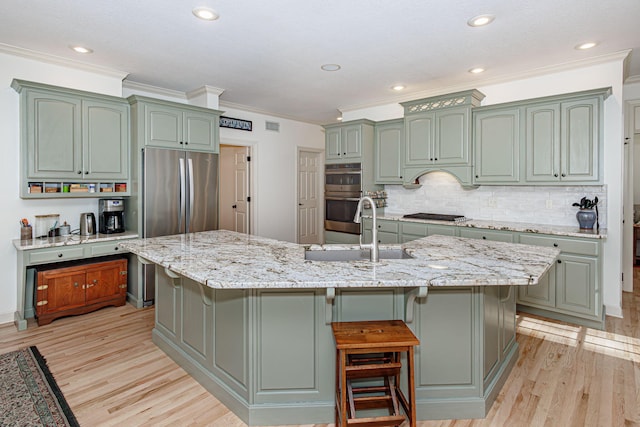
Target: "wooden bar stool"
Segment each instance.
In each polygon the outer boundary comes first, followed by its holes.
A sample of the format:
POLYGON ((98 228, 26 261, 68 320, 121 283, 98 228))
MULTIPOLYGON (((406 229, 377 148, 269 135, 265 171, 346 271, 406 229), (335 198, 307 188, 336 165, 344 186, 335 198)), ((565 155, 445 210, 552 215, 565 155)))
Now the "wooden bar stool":
POLYGON ((377 427, 398 426, 408 418, 411 427, 416 427, 415 389, 414 376, 414 346, 419 345, 419 341, 403 321, 397 320, 380 321, 334 322, 332 328, 336 346, 336 427, 359 426, 377 427), (400 388, 400 377, 401 361, 400 357, 403 352, 407 352, 408 399, 400 388), (356 417, 356 410, 386 408, 390 414, 384 416, 356 417), (364 379, 382 379, 382 385, 376 382, 368 381, 363 384, 357 384, 364 379), (398 402, 403 407, 405 416, 401 413, 398 402))

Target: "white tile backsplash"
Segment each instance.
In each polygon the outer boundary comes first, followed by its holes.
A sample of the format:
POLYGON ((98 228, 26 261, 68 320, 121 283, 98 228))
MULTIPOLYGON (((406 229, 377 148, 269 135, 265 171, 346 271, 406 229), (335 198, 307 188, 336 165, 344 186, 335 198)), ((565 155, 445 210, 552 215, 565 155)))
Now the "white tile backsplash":
POLYGON ((388 196, 386 214, 402 214, 422 212, 449 214, 460 214, 472 219, 480 220, 511 221, 555 225, 577 226, 576 214, 577 208, 571 205, 586 196, 590 199, 598 197, 599 220, 601 228, 606 228, 606 209, 607 197, 605 185, 593 186, 482 186, 475 188, 463 188, 454 176, 444 172, 432 172, 422 176, 419 180, 422 187, 415 189, 406 189, 399 185, 385 185, 388 196))

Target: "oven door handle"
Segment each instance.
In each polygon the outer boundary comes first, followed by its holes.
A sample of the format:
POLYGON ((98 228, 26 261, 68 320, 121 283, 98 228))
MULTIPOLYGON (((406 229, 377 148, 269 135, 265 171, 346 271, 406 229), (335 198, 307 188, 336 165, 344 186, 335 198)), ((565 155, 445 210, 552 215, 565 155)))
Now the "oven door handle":
POLYGON ((326 170, 325 175, 360 175, 363 173, 360 171, 327 171, 326 170))
POLYGON ((342 201, 353 201, 357 202, 361 199, 357 198, 343 197, 325 197, 325 200, 342 201))

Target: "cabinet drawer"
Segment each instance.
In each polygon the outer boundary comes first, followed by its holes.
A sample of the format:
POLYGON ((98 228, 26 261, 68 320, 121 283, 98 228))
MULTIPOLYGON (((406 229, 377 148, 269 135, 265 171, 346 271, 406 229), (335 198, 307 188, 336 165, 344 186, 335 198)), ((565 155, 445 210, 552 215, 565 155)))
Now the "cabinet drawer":
POLYGON ((460 231, 460 237, 489 240, 492 241, 509 242, 509 243, 513 242, 513 234, 510 232, 495 231, 495 230, 478 229, 462 228, 460 231))
POLYGON ((378 231, 382 232, 397 233, 398 233, 398 222, 394 221, 393 222, 389 221, 378 221, 377 225, 378 231))
POLYGON ((542 236, 527 234, 520 234, 520 243, 542 246, 557 247, 564 253, 572 253, 586 255, 597 256, 599 253, 599 243, 596 241, 591 241, 576 239, 554 237, 552 236, 542 236))
POLYGON ((75 259, 83 257, 83 247, 77 246, 78 247, 60 248, 53 248, 50 250, 37 251, 29 254, 29 264, 36 264, 69 260, 75 259))
POLYGON ((406 223, 402 223, 402 234, 409 234, 413 235, 426 237, 428 234, 428 226, 425 224, 404 222, 406 223))
POLYGON ((127 251, 118 247, 118 241, 113 241, 99 244, 94 244, 89 247, 89 256, 95 256, 110 255, 120 253, 124 253, 127 251))

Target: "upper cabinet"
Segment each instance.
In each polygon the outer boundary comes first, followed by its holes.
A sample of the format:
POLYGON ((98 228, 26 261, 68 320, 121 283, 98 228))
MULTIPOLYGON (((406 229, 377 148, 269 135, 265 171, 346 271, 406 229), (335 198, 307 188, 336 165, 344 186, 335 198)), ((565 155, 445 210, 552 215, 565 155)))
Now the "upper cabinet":
POLYGON ((474 141, 474 169, 474 180, 475 184, 494 183, 517 183, 520 178, 520 108, 487 108, 473 113, 474 123, 473 129, 474 141))
POLYGON ((395 119, 376 123, 375 128, 375 182, 378 184, 402 184, 403 174, 404 132, 404 123, 403 119, 395 119))
POLYGON ((325 125, 325 136, 326 150, 325 155, 327 163, 335 163, 361 161, 363 150, 372 150, 373 146, 373 130, 374 122, 367 120, 357 120, 346 122, 341 124, 325 125))
POLYGON ((22 141, 21 160, 21 197, 71 197, 89 195, 90 186, 96 192, 109 192, 115 189, 126 189, 129 178, 129 106, 125 99, 17 80, 13 80, 12 86, 21 96, 21 137, 22 141), (59 194, 70 188, 87 194, 59 194))
POLYGON ((444 170, 454 174, 464 185, 471 184, 471 109, 480 104, 485 95, 476 90, 457 93, 406 102, 401 104, 405 111, 404 117, 405 137, 403 164, 405 182, 411 182, 421 175, 434 170, 444 170))
POLYGON ((216 154, 219 150, 219 122, 220 112, 216 110, 142 97, 133 95, 128 98, 131 104, 133 113, 136 123, 138 144, 163 148, 183 149, 193 151, 212 152, 216 154))
POLYGON ((474 184, 518 185, 586 185, 602 183, 603 103, 610 93, 610 88, 606 88, 478 108, 473 111, 475 161, 474 184))

